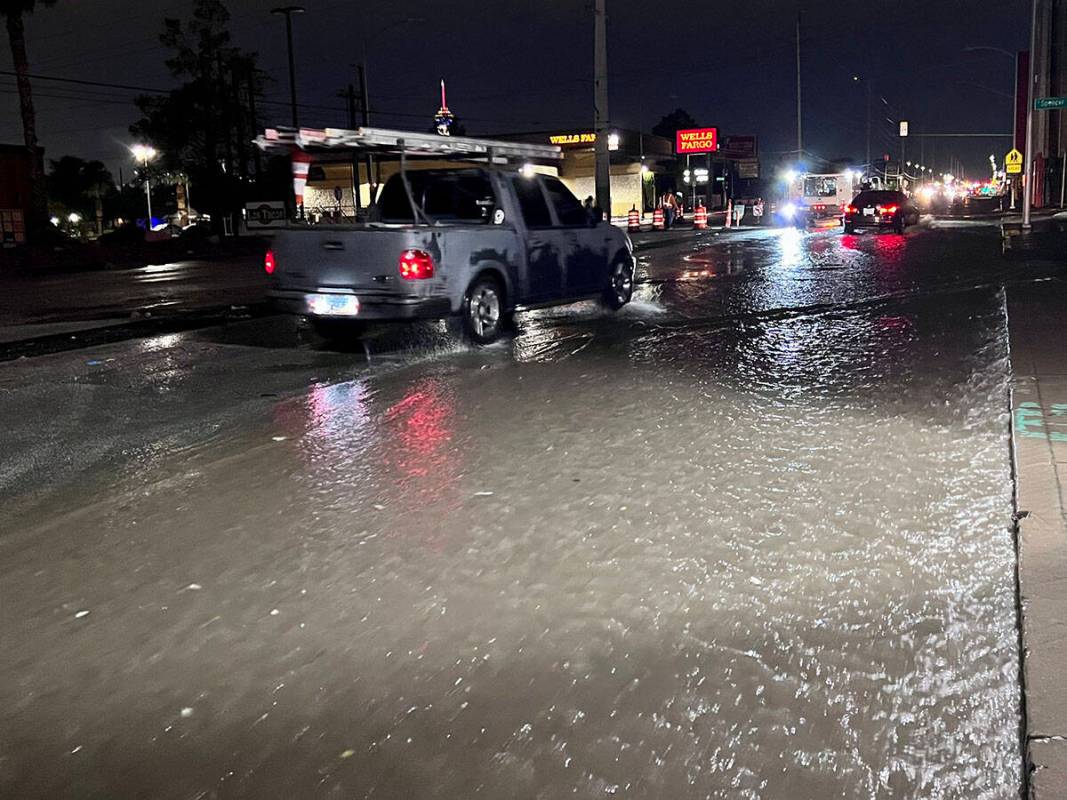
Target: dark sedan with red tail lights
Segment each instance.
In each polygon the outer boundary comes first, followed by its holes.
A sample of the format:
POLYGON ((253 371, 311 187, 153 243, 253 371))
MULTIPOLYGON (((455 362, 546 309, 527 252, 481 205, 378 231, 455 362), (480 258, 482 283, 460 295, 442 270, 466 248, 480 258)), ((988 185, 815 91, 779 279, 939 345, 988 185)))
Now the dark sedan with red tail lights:
POLYGON ((889 229, 902 234, 907 226, 917 224, 919 220, 919 211, 911 201, 903 192, 888 190, 867 190, 862 192, 849 204, 844 208, 842 217, 844 233, 851 233, 860 228, 889 229))

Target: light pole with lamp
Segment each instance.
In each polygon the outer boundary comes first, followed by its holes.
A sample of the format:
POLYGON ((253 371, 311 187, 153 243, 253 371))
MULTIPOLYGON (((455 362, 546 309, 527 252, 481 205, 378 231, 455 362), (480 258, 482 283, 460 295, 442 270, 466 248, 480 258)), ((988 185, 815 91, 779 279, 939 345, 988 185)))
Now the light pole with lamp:
MULTIPOLYGON (((1014 94, 1010 96, 1013 101, 1011 118, 1013 133, 1016 129, 1015 117, 1018 107, 1018 71, 1019 67, 1018 54, 999 47, 991 46, 969 46, 964 48, 964 52, 975 52, 986 51, 996 53, 1010 59, 1013 68, 1012 79, 1014 94)), ((1016 211, 1016 179, 1010 178, 1010 203, 1009 210, 1016 211)), ((994 155, 994 173, 996 159, 994 155)), ((1024 148, 1028 147, 1028 143, 1024 148)))
POLYGON ((872 125, 872 87, 870 78, 853 75, 853 81, 858 83, 862 80, 866 87, 866 163, 867 161, 866 171, 869 177, 872 170, 871 141, 872 125))
MULTIPOLYGON (((367 65, 367 43, 369 38, 378 39, 391 29, 404 25, 425 23, 425 18, 419 17, 408 17, 388 23, 380 28, 371 36, 364 35, 362 42, 362 63, 358 65, 362 113, 362 122, 364 126, 369 126, 371 121, 368 90, 367 65)), ((370 195, 369 199, 372 204, 375 200, 378 185, 373 176, 374 164, 373 157, 368 150, 366 157, 366 168, 370 195)), ((358 177, 354 182, 358 191, 359 182, 358 177)))
POLYGON ((151 195, 150 179, 147 172, 149 161, 154 160, 158 155, 158 151, 149 145, 137 144, 130 148, 130 150, 135 159, 142 164, 145 169, 145 185, 147 210, 146 229, 146 234, 152 230, 152 218, 151 195))
POLYGON ((289 77, 291 98, 292 122, 293 128, 299 128, 296 81, 292 26, 292 15, 304 13, 306 9, 300 6, 286 6, 272 9, 270 13, 276 15, 284 15, 286 20, 286 27, 288 54, 289 77))

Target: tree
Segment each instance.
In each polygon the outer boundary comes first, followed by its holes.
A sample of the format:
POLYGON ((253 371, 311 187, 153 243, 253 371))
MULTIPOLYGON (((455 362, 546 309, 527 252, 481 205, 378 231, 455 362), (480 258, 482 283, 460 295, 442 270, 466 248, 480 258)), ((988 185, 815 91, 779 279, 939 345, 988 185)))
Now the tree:
MULTIPOLYGON (((32 185, 32 203, 28 224, 31 232, 42 229, 46 225, 47 207, 47 198, 42 161, 39 155, 35 113, 29 76, 29 65, 25 42, 24 15, 32 12, 37 4, 36 0, 0 0, 0 11, 5 17, 18 91, 23 128, 24 142, 30 156, 32 185)), ((52 6, 56 0, 40 0, 41 6, 52 6)))
POLYGON ((115 189, 115 185, 112 175, 102 162, 94 160, 87 161, 74 156, 64 156, 57 160, 51 160, 47 183, 50 200, 80 213, 89 213, 93 209, 95 197, 102 197, 115 189))
POLYGON ((146 95, 137 98, 136 102, 144 117, 130 128, 133 135, 154 145, 163 154, 160 168, 185 174, 200 188, 198 195, 216 222, 223 215, 233 212, 241 202, 250 154, 249 142, 255 133, 256 122, 242 104, 241 97, 260 92, 264 80, 256 67, 256 54, 243 52, 232 44, 228 27, 230 14, 221 0, 194 0, 192 16, 187 21, 165 18, 160 40, 172 53, 165 63, 173 75, 185 83, 165 95, 146 95))
POLYGON ((64 219, 73 211, 86 220, 96 220, 98 210, 103 214, 105 202, 109 202, 118 194, 112 176, 101 161, 88 161, 72 156, 64 156, 58 160, 51 160, 47 183, 51 214, 64 219))
POLYGON ((673 112, 664 116, 652 129, 652 134, 674 141, 678 130, 690 129, 699 127, 698 123, 693 119, 689 113, 680 108, 676 108, 673 112))

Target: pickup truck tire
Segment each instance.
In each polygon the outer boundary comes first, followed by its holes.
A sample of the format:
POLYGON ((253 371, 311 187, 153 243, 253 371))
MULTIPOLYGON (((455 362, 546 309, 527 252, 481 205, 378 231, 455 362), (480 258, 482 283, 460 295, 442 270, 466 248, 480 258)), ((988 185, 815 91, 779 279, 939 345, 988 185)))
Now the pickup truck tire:
POLYGON ((634 268, 632 259, 627 256, 619 256, 613 263, 608 276, 608 284, 605 288, 602 300, 603 305, 612 310, 618 310, 631 301, 634 282, 634 268))
POLYGON ((472 342, 478 345, 486 345, 495 341, 507 326, 508 316, 505 311, 505 300, 504 293, 498 280, 492 277, 483 275, 477 278, 467 290, 462 306, 461 315, 465 333, 472 342))
POLYGON ((851 223, 843 223, 843 230, 845 234, 853 234, 855 231, 855 226, 851 223))
POLYGON ((365 331, 365 323, 359 321, 340 319, 318 318, 312 318, 308 321, 316 334, 325 339, 338 342, 358 340, 365 331))

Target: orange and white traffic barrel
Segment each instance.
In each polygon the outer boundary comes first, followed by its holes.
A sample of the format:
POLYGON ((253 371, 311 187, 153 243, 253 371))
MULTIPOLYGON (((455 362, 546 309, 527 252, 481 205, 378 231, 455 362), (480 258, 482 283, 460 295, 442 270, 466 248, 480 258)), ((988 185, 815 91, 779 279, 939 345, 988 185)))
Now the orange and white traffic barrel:
POLYGON ((664 221, 664 212, 661 207, 657 207, 654 211, 653 216, 653 228, 656 230, 664 230, 665 226, 664 221))
POLYGON ((707 212, 706 207, 701 204, 696 207, 694 211, 694 229, 707 229, 707 212))
POLYGON ((628 213, 628 227, 629 231, 640 231, 640 214, 634 205, 628 213))
POLYGON ((728 202, 726 213, 726 218, 725 225, 727 228, 731 227, 733 214, 733 203, 731 198, 728 202))

